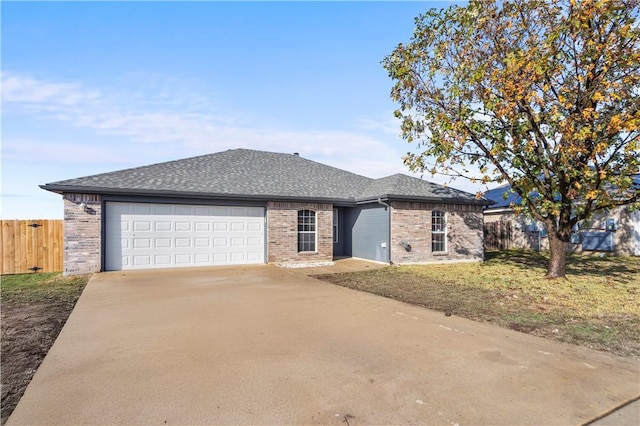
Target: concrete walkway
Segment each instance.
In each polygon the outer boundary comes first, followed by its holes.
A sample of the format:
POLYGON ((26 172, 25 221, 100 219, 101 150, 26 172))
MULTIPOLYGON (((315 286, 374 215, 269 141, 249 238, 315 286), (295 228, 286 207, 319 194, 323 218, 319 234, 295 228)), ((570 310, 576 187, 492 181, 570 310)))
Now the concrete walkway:
POLYGON ((640 395, 640 363, 479 323, 320 282, 298 273, 268 265, 251 267, 103 273, 93 276, 64 328, 7 424, 328 424, 352 426, 366 424, 545 424, 583 424, 640 395))
POLYGON ((315 275, 355 272, 360 272, 384 268, 389 266, 387 263, 375 262, 362 259, 352 258, 342 258, 334 260, 333 265, 329 266, 319 266, 299 268, 293 268, 292 271, 303 274, 308 276, 315 275))

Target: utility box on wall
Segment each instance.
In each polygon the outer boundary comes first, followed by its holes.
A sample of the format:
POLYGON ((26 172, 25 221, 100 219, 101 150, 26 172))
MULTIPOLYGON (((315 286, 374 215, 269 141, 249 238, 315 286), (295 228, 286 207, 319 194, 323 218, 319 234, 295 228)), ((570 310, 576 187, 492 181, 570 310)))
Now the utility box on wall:
POLYGON ((590 251, 614 251, 614 234, 611 232, 605 231, 607 232, 582 232, 582 246, 583 250, 590 251))
POLYGON ((613 232, 611 231, 616 231, 616 222, 614 218, 608 218, 607 220, 606 218, 606 223, 605 227, 606 231, 608 231, 613 232))

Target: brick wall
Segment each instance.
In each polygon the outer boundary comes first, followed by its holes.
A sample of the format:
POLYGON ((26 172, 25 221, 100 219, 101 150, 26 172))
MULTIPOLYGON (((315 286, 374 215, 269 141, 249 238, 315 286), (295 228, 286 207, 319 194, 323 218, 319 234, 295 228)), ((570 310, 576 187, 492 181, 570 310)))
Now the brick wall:
POLYGON ((101 269, 101 196, 93 194, 75 194, 63 193, 64 207, 64 275, 76 275, 96 272, 101 269), (80 210, 79 205, 84 202, 87 206, 86 211, 80 210))
POLYGON ((440 262, 466 260, 483 260, 483 216, 481 206, 465 205, 404 202, 392 202, 391 221, 392 234, 391 239, 391 254, 392 262, 399 264, 440 262), (432 236, 431 231, 431 215, 433 210, 446 211, 447 237, 445 253, 433 253, 431 249, 432 236), (403 242, 410 244, 411 250, 407 251, 400 243, 403 242))
POLYGON ((292 262, 315 261, 330 261, 333 257, 333 204, 277 202, 268 202, 267 207, 267 214, 268 262, 292 262), (316 252, 310 253, 299 253, 297 247, 297 219, 298 211, 303 209, 316 211, 317 243, 316 252))

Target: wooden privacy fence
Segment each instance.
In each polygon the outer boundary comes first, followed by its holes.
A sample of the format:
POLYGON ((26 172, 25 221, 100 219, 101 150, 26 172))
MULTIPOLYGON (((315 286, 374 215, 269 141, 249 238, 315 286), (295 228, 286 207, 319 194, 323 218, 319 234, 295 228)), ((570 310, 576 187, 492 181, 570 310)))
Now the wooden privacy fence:
POLYGON ((513 240, 513 233, 511 223, 510 221, 500 221, 496 222, 484 223, 484 247, 487 251, 508 249, 512 248, 513 240))
POLYGON ((1 253, 0 274, 14 274, 34 272, 57 272, 63 270, 63 220, 0 220, 1 253))

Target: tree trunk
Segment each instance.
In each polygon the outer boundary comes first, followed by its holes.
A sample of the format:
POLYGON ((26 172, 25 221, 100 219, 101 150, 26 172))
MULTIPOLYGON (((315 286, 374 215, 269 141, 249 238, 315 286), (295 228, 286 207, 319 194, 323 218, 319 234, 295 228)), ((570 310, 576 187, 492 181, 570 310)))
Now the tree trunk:
POLYGON ((566 274, 566 262, 568 246, 568 240, 565 241, 554 232, 549 232, 548 235, 549 240, 550 256, 546 278, 550 279, 565 278, 566 274))

